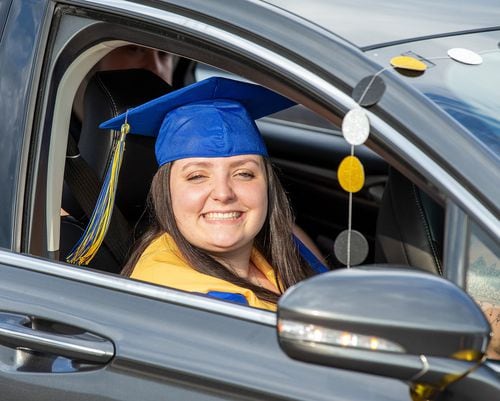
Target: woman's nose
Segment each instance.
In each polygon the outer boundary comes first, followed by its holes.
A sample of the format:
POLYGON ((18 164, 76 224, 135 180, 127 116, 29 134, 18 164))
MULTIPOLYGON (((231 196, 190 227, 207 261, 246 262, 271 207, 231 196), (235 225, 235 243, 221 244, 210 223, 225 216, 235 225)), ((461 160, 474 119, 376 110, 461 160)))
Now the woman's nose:
POLYGON ((220 178, 215 180, 211 195, 213 199, 222 202, 227 202, 232 201, 235 197, 235 193, 232 187, 230 180, 226 178, 220 178))

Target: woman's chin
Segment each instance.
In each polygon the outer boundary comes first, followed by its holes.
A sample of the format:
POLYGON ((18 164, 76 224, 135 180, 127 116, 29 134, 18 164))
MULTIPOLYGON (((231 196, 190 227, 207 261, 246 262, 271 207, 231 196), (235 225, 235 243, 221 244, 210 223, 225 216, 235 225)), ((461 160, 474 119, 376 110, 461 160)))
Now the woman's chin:
POLYGON ((209 242, 206 250, 215 254, 220 254, 231 253, 239 251, 244 249, 245 250, 251 249, 253 245, 253 241, 247 242, 249 241, 235 241, 235 237, 231 238, 221 239, 214 240, 209 242))

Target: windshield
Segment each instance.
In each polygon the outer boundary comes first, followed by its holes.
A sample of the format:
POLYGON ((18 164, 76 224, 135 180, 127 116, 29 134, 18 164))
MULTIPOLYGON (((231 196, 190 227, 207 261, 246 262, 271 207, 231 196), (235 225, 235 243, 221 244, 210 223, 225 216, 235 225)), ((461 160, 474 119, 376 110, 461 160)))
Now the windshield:
POLYGON ((391 58, 400 55, 410 55, 421 59, 427 64, 428 68, 423 74, 414 77, 399 75, 417 88, 465 127, 487 150, 500 160, 500 30, 472 34, 433 39, 409 43, 371 51, 368 53, 382 65, 388 65, 391 58), (480 65, 469 65, 455 61, 447 56, 447 51, 452 48, 466 48, 479 54, 483 60, 480 65))

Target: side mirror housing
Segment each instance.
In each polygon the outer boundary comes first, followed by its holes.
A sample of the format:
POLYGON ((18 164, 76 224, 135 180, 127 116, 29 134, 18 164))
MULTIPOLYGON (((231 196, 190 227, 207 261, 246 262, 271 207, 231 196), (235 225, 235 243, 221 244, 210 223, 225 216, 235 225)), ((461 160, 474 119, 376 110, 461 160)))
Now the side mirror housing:
POLYGON ((396 378, 411 382, 412 392, 423 393, 429 397, 465 375, 483 360, 490 337, 490 326, 477 304, 463 291, 451 283, 439 277, 402 267, 389 269, 373 266, 368 269, 345 269, 319 275, 300 283, 285 293, 278 305, 278 335, 281 348, 292 358, 313 363, 396 378))

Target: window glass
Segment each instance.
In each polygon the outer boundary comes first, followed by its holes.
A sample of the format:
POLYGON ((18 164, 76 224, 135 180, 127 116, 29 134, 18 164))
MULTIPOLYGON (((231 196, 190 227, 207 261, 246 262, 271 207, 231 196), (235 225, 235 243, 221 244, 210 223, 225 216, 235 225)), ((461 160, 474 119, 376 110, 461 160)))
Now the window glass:
POLYGON ((489 356, 495 359, 500 359, 500 246, 491 239, 483 230, 473 223, 471 226, 469 245, 468 269, 466 282, 468 291, 480 305, 489 320, 493 330, 494 336, 490 345, 489 356))

